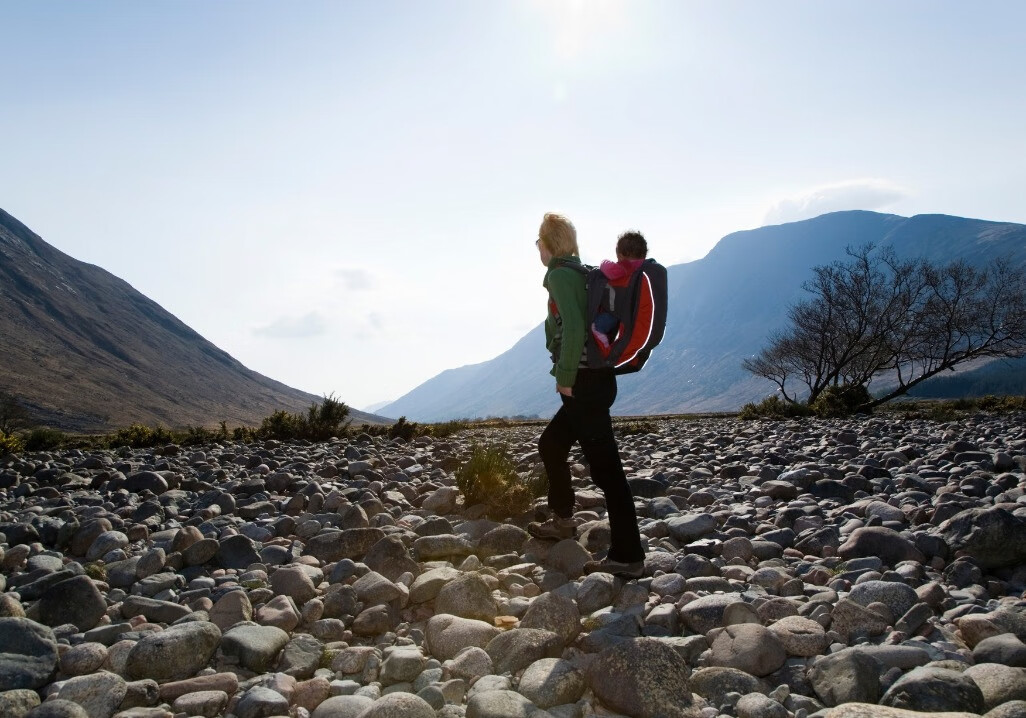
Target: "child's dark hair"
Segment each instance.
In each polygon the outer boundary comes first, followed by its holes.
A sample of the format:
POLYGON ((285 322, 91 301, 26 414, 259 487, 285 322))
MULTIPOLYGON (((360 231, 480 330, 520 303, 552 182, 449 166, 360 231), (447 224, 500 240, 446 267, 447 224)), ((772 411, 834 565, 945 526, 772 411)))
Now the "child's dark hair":
POLYGON ((647 256, 648 249, 646 240, 640 232, 634 230, 630 230, 620 235, 617 242, 616 251, 620 254, 629 259, 645 259, 647 256))

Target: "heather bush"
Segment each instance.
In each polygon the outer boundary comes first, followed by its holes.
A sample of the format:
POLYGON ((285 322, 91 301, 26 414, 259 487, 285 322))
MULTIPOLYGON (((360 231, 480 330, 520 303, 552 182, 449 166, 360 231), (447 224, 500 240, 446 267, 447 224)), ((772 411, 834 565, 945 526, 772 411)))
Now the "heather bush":
POLYGON ((966 397, 950 400, 916 400, 899 402, 885 408, 886 411, 900 414, 903 418, 926 419, 942 422, 955 420, 960 417, 979 412, 999 413, 1026 412, 1026 396, 1001 396, 987 395, 982 397, 966 397))
POLYGON ((452 420, 445 422, 431 424, 424 426, 424 433, 435 438, 447 438, 454 435, 460 431, 470 428, 470 422, 466 420, 452 420))
POLYGON ((22 441, 15 435, 0 431, 0 456, 21 452, 24 448, 22 441))
POLYGON ((387 434, 388 438, 393 439, 400 438, 404 440, 409 441, 420 432, 420 425, 415 422, 407 422, 406 416, 400 416, 398 420, 388 429, 387 434))
POLYGON ((128 427, 119 430, 109 437, 108 442, 111 447, 127 446, 131 448, 148 448, 175 443, 175 437, 170 430, 160 425, 152 427, 141 424, 133 424, 128 427))
POLYGON ((748 420, 767 418, 772 419, 787 419, 811 416, 814 412, 804 404, 788 402, 775 395, 771 395, 757 404, 752 402, 744 405, 738 415, 739 419, 748 420))
POLYGON ((348 418, 350 411, 349 407, 331 395, 327 395, 320 404, 312 404, 305 415, 279 410, 264 419, 255 433, 255 437, 263 440, 270 439, 289 441, 303 439, 314 441, 325 441, 333 437, 347 436, 351 422, 348 418))
POLYGON ((460 466, 456 473, 456 483, 465 498, 465 505, 483 504, 487 510, 487 515, 494 520, 501 520, 523 513, 531 507, 534 499, 544 494, 546 483, 544 477, 533 478, 519 474, 506 446, 484 446, 473 444, 469 459, 460 466))
POLYGON ((305 425, 305 417, 282 410, 278 410, 263 419, 261 425, 255 432, 258 439, 273 439, 281 441, 291 441, 302 437, 305 425))
POLYGON ((617 433, 622 436, 631 435, 641 435, 654 433, 658 433, 658 427, 652 421, 644 420, 631 420, 633 421, 619 422, 614 424, 614 428, 617 433))
POLYGON ((66 441, 68 437, 62 432, 56 429, 45 427, 37 427, 29 432, 24 440, 24 447, 26 451, 48 451, 60 448, 66 441))
POLYGON ((810 406, 817 416, 824 418, 836 418, 849 416, 859 411, 867 411, 866 407, 874 400, 865 386, 860 384, 850 385, 842 384, 828 386, 810 406))
POLYGON ((347 435, 351 420, 349 420, 350 408, 344 403, 338 400, 333 394, 328 394, 320 404, 312 404, 308 411, 305 432, 303 437, 312 441, 325 441, 333 437, 341 437, 347 435))

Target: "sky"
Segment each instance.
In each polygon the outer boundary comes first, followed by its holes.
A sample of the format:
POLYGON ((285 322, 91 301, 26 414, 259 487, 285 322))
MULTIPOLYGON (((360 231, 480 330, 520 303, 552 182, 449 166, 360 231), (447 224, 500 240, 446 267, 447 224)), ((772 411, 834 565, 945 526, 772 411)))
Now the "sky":
POLYGON ((648 238, 651 256, 667 265, 699 259, 728 233, 855 208, 902 214, 937 213, 1026 223, 1025 3, 936 0, 824 2, 598 0, 270 1, 0 0, 0 206, 66 254, 110 270, 255 371, 316 395, 335 394, 356 409, 397 398, 445 369, 486 361, 509 348, 544 317, 546 296, 534 241, 544 212, 562 212, 576 224, 583 260, 594 264, 612 255, 618 233, 637 228, 648 238))

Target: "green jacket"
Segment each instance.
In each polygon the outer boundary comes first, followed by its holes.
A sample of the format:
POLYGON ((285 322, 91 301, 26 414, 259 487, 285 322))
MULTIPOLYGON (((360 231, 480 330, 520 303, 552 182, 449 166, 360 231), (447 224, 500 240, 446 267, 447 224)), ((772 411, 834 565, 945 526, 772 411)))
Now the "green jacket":
POLYGON ((578 369, 582 364, 585 348, 587 300, 585 274, 563 264, 570 263, 581 265, 580 258, 573 256, 552 258, 542 284, 549 292, 548 312, 545 323, 546 346, 552 356, 554 364, 550 372, 560 386, 573 387, 578 369))

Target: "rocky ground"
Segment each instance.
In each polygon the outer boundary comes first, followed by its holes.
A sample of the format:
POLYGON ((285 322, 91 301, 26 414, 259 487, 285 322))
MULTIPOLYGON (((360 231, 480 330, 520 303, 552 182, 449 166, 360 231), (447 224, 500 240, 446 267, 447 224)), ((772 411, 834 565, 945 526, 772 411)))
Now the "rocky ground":
POLYGON ((538 470, 537 427, 492 430, 408 443, 365 437, 314 445, 258 444, 116 452, 32 454, 0 460, 0 716, 239 716, 466 718, 623 716, 776 718, 890 716, 1026 717, 1026 432, 1023 416, 979 416, 950 423, 889 419, 769 423, 717 420, 660 422, 656 433, 624 436, 621 445, 648 550, 644 579, 626 582, 606 574, 581 575, 583 565, 607 546, 603 499, 576 463, 579 539, 547 544, 527 537, 525 516, 501 524, 482 517, 481 507, 464 506, 452 474, 473 441, 506 441, 524 473, 538 470))

